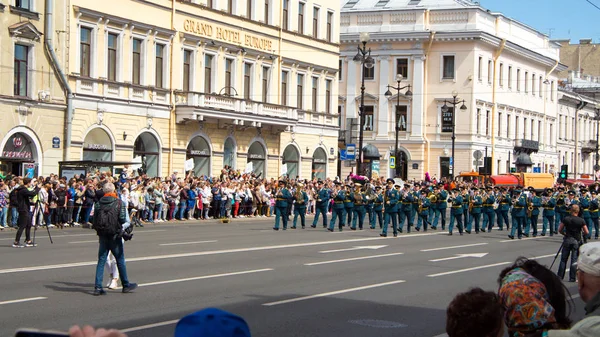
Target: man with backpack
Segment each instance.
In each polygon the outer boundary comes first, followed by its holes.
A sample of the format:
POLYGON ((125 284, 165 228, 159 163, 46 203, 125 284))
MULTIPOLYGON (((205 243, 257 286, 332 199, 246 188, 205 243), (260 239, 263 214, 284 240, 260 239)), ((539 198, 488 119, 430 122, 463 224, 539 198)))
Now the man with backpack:
POLYGON ((31 241, 30 232, 31 234, 32 214, 31 215, 32 206, 31 199, 38 195, 42 183, 37 183, 35 179, 25 178, 23 181, 23 185, 19 186, 16 190, 18 217, 18 222, 19 228, 17 232, 15 240, 12 246, 14 248, 29 247, 33 247, 34 243, 31 241), (21 245, 20 240, 24 230, 26 233, 26 240, 24 245, 21 245), (34 189, 30 190, 35 184, 37 185, 34 189))
POLYGON ((123 285, 122 292, 127 294, 137 288, 137 284, 133 283, 129 283, 126 269, 123 242, 123 232, 122 225, 127 222, 126 208, 122 204, 115 191, 115 187, 113 183, 107 182, 103 187, 104 196, 94 205, 94 214, 93 227, 96 231, 99 238, 99 243, 98 262, 96 272, 94 296, 106 295, 106 292, 102 289, 104 269, 109 250, 115 257, 122 285, 123 285))

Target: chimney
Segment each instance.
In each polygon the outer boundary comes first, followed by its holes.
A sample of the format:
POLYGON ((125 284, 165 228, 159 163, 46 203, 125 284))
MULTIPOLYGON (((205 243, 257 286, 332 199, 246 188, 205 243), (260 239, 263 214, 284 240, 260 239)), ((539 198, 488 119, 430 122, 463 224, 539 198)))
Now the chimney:
POLYGON ((581 45, 588 45, 592 43, 592 39, 580 39, 580 41, 579 41, 581 45))
POLYGON ((573 83, 573 81, 576 77, 574 76, 576 76, 575 71, 571 70, 569 70, 568 73, 568 83, 573 83))

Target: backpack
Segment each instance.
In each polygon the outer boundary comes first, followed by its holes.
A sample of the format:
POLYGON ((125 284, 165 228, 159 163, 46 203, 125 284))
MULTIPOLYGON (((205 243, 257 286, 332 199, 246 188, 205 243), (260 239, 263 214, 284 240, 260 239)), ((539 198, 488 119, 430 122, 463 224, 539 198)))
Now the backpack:
POLYGON ((96 230, 98 236, 109 236, 111 237, 120 233, 122 228, 119 217, 121 208, 121 201, 117 199, 116 201, 108 205, 101 206, 97 207, 96 211, 94 215, 92 228, 96 230), (114 207, 116 202, 118 207, 114 207))

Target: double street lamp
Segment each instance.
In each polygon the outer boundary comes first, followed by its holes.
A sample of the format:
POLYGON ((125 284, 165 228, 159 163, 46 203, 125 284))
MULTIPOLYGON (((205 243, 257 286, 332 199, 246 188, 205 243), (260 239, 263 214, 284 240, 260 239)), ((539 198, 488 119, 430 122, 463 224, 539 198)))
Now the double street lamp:
POLYGON ((600 169, 599 160, 600 162, 599 151, 599 139, 600 117, 600 103, 597 103, 595 107, 596 113, 595 119, 596 121, 596 144, 595 152, 594 181, 598 181, 598 172, 600 169))
POLYGON ((366 45, 369 40, 369 33, 363 31, 360 35, 360 41, 362 45, 358 45, 358 51, 356 55, 353 59, 353 61, 361 63, 361 96, 359 116, 359 143, 357 165, 357 170, 356 174, 360 175, 363 174, 362 160, 363 150, 364 114, 364 105, 365 83, 365 70, 373 68, 375 61, 370 55, 371 53, 371 48, 367 49, 366 45))
MULTIPOLYGON (((398 138, 400 126, 399 110, 400 102, 400 94, 401 90, 408 89, 405 94, 405 96, 412 96, 411 85, 401 86, 401 82, 403 79, 403 74, 397 74, 396 79, 397 85, 395 86, 387 85, 387 90, 384 95, 388 98, 392 96, 392 92, 389 90, 392 89, 397 92, 397 103, 395 109, 395 117, 396 115, 395 124, 395 149, 394 154, 395 160, 397 160, 398 152, 398 138)), ((399 165, 396 162, 395 165, 399 165)))
POLYGON ((452 105, 452 143, 451 166, 452 172, 450 176, 452 180, 454 179, 455 157, 455 127, 456 105, 463 104, 460 106, 460 110, 468 110, 465 104, 465 100, 459 100, 457 91, 452 92, 453 99, 450 101, 444 100, 444 104, 441 109, 442 113, 446 114, 449 110, 448 104, 452 105))

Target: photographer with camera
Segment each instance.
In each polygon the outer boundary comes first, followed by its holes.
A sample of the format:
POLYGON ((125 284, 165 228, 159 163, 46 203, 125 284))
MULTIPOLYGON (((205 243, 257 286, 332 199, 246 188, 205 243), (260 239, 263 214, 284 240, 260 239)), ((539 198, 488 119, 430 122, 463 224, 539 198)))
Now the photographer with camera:
POLYGON ((129 283, 126 269, 123 242, 122 238, 129 239, 131 234, 125 232, 122 227, 127 221, 126 209, 115 192, 115 185, 109 182, 104 184, 103 189, 104 195, 94 206, 94 212, 93 229, 95 229, 99 238, 99 243, 98 262, 96 272, 94 296, 104 295, 107 293, 102 289, 103 275, 108 253, 110 250, 115 258, 122 285, 123 285, 122 292, 127 293, 137 288, 137 284, 133 283, 129 283))
POLYGON ((22 185, 16 190, 18 213, 18 229, 15 240, 12 246, 16 248, 24 247, 19 243, 23 232, 25 229, 26 235, 25 247, 33 247, 34 243, 31 241, 32 209, 33 203, 32 205, 31 199, 38 195, 42 183, 37 183, 36 179, 25 178, 22 185), (33 188, 34 184, 36 188, 33 188))
MULTIPOLYGON (((581 232, 583 231, 584 235, 587 236, 589 232, 585 222, 580 213, 580 206, 577 204, 571 204, 569 211, 569 215, 563 218, 559 226, 558 232, 564 236, 562 245, 561 260, 557 274, 560 279, 564 279, 564 276, 569 255, 571 255, 571 266, 577 261, 578 255, 578 249, 582 242, 582 237, 581 232)), ((576 268, 570 267, 569 282, 576 282, 576 268)))

